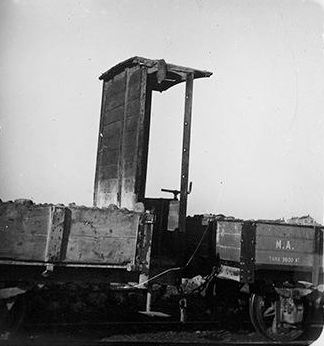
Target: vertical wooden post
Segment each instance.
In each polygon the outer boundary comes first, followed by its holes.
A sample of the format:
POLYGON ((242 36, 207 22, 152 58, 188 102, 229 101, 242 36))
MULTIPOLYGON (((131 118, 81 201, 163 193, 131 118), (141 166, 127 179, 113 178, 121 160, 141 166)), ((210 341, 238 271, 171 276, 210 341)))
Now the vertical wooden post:
POLYGON ((194 73, 188 73, 186 79, 185 104, 184 116, 183 135, 182 158, 180 190, 179 222, 179 226, 180 232, 185 232, 185 228, 187 208, 188 182, 189 168, 190 146, 191 125, 192 109, 193 85, 194 73))

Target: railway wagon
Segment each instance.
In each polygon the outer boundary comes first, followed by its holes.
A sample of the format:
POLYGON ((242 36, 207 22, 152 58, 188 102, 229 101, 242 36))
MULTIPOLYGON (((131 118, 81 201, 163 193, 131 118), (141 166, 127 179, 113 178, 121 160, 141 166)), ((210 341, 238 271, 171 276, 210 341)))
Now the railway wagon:
POLYGON ((296 338, 303 333, 306 321, 311 312, 311 305, 320 304, 323 288, 323 228, 318 226, 311 226, 281 223, 258 221, 223 220, 217 222, 216 239, 216 252, 220 262, 220 268, 219 277, 229 278, 244 284, 250 295, 250 305, 249 310, 252 323, 259 332, 274 340, 290 340, 296 338))
MULTIPOLYGON (((13 314, 15 322, 19 322, 19 306, 17 298, 37 283, 71 281, 95 281, 122 284, 131 284, 128 286, 149 289, 148 282, 174 283, 179 281, 179 266, 182 259, 181 236, 185 231, 186 210, 187 206, 190 138, 193 84, 194 79, 209 77, 212 73, 191 68, 166 63, 163 59, 155 60, 138 57, 133 57, 118 64, 102 74, 99 79, 103 82, 93 200, 93 207, 70 205, 34 204, 30 201, 0 202, 0 327, 10 329, 8 325, 13 314), (156 198, 145 195, 152 97, 153 92, 163 92, 180 83, 185 83, 185 106, 183 128, 183 148, 180 190, 163 189, 174 194, 174 198, 156 198), (180 194, 180 200, 176 197, 180 194)), ((146 308, 149 312, 151 297, 148 289, 146 308)))
POLYGON ((192 271, 193 275, 211 270, 213 265, 217 270, 216 280, 212 283, 216 288, 215 305, 221 300, 228 300, 233 302, 233 296, 244 294, 249 295, 249 315, 256 330, 271 340, 286 341, 298 338, 308 327, 309 322, 313 319, 315 310, 320 313, 323 301, 323 227, 264 221, 247 221, 221 216, 206 215, 188 218, 187 236, 193 238, 192 234, 200 234, 196 241, 201 243, 201 248, 197 252, 188 271, 192 271))
POLYGON ((262 222, 255 222, 213 217, 206 219, 187 217, 187 199, 191 189, 189 182, 189 160, 193 83, 194 79, 212 76, 210 72, 169 64, 164 61, 133 57, 115 66, 100 76, 103 86, 94 190, 93 207, 54 205, 50 204, 36 205, 28 201, 0 202, 0 303, 2 324, 7 328, 13 316, 13 326, 19 325, 20 315, 13 312, 19 311, 18 297, 36 283, 70 281, 95 281, 111 283, 131 283, 130 287, 143 287, 148 289, 146 310, 150 310, 150 296, 149 285, 154 282, 165 284, 179 284, 180 274, 190 276, 197 274, 206 275, 213 269, 217 281, 229 279, 250 295, 250 315, 255 328, 269 338, 277 340, 293 340, 303 333, 309 302, 318 301, 315 297, 318 292, 317 287, 322 281, 323 232, 321 228, 262 222), (180 83, 185 83, 185 97, 180 185, 180 189, 161 189, 173 194, 173 198, 154 198, 145 195, 152 95, 154 91, 163 92, 180 83))

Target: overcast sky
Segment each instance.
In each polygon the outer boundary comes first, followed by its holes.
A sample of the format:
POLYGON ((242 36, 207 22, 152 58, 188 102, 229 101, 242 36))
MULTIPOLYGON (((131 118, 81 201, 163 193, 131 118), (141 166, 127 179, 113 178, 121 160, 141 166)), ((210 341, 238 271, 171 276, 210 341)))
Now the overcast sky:
MULTIPOLYGON (((100 74, 117 63, 135 55, 156 59, 164 58, 167 62, 212 71, 213 77, 194 81, 192 142, 190 178, 193 182, 193 190, 189 198, 189 213, 221 213, 242 218, 276 218, 310 214, 321 222, 323 215, 324 178, 324 104, 323 9, 319 1, 285 0, 105 0, 54 1, 46 0, 1 0, 0 8, 0 197, 3 201, 26 197, 37 202, 66 203, 72 202, 92 206, 92 201, 102 85, 98 78, 100 74)), ((160 188, 179 189, 182 123, 184 103, 184 85, 181 84, 161 94, 154 94, 153 102, 147 195, 151 197, 168 197, 160 188)))

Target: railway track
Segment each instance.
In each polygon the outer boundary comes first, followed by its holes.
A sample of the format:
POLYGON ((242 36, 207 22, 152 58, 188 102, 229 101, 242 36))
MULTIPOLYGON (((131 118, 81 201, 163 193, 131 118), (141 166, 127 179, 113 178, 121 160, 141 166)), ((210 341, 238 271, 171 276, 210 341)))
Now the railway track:
POLYGON ((132 322, 120 323, 116 322, 102 323, 72 323, 26 324, 20 334, 7 340, 0 340, 0 346, 43 346, 48 345, 61 346, 65 345, 74 346, 109 346, 115 345, 122 346, 135 345, 139 346, 150 345, 172 346, 185 345, 232 345, 230 346, 241 345, 245 346, 252 345, 289 345, 302 346, 311 345, 316 338, 315 334, 320 335, 318 333, 320 325, 311 325, 315 332, 312 336, 306 335, 303 339, 290 342, 274 342, 264 339, 252 330, 247 323, 247 329, 242 331, 229 331, 225 329, 218 323, 207 322, 199 321, 183 324, 176 322, 155 322, 144 322, 136 323, 132 322))
POLYGON ((70 346, 114 346, 112 345, 121 346, 128 346, 132 345, 141 346, 149 346, 153 345, 158 346, 173 346, 190 345, 205 346, 213 345, 234 346, 238 345, 245 346, 263 346, 267 345, 296 346, 307 346, 312 344, 313 340, 305 341, 283 342, 255 341, 251 342, 233 341, 189 341, 191 340, 178 342, 168 341, 163 341, 159 342, 155 341, 100 341, 78 340, 62 339, 58 340, 48 339, 46 340, 37 340, 39 341, 32 340, 26 341, 28 340, 20 340, 10 341, 6 342, 0 341, 0 345, 21 346, 21 345, 28 346, 45 346, 49 345, 58 346, 66 346, 67 344, 70 346))

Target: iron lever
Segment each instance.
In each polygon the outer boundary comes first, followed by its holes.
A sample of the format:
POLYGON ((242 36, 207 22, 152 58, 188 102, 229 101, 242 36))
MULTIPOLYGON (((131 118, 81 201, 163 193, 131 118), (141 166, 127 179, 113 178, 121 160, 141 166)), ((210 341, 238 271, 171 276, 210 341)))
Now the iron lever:
MULTIPOLYGON (((174 200, 178 200, 178 195, 182 192, 178 190, 165 189, 161 189, 162 192, 166 192, 173 193, 174 197, 174 200)), ((187 192, 187 194, 190 194, 192 190, 192 182, 189 183, 189 188, 187 192)))
POLYGON ((162 192, 166 192, 173 193, 174 197, 174 200, 178 200, 178 193, 179 195, 181 191, 177 190, 165 189, 161 189, 162 192))

